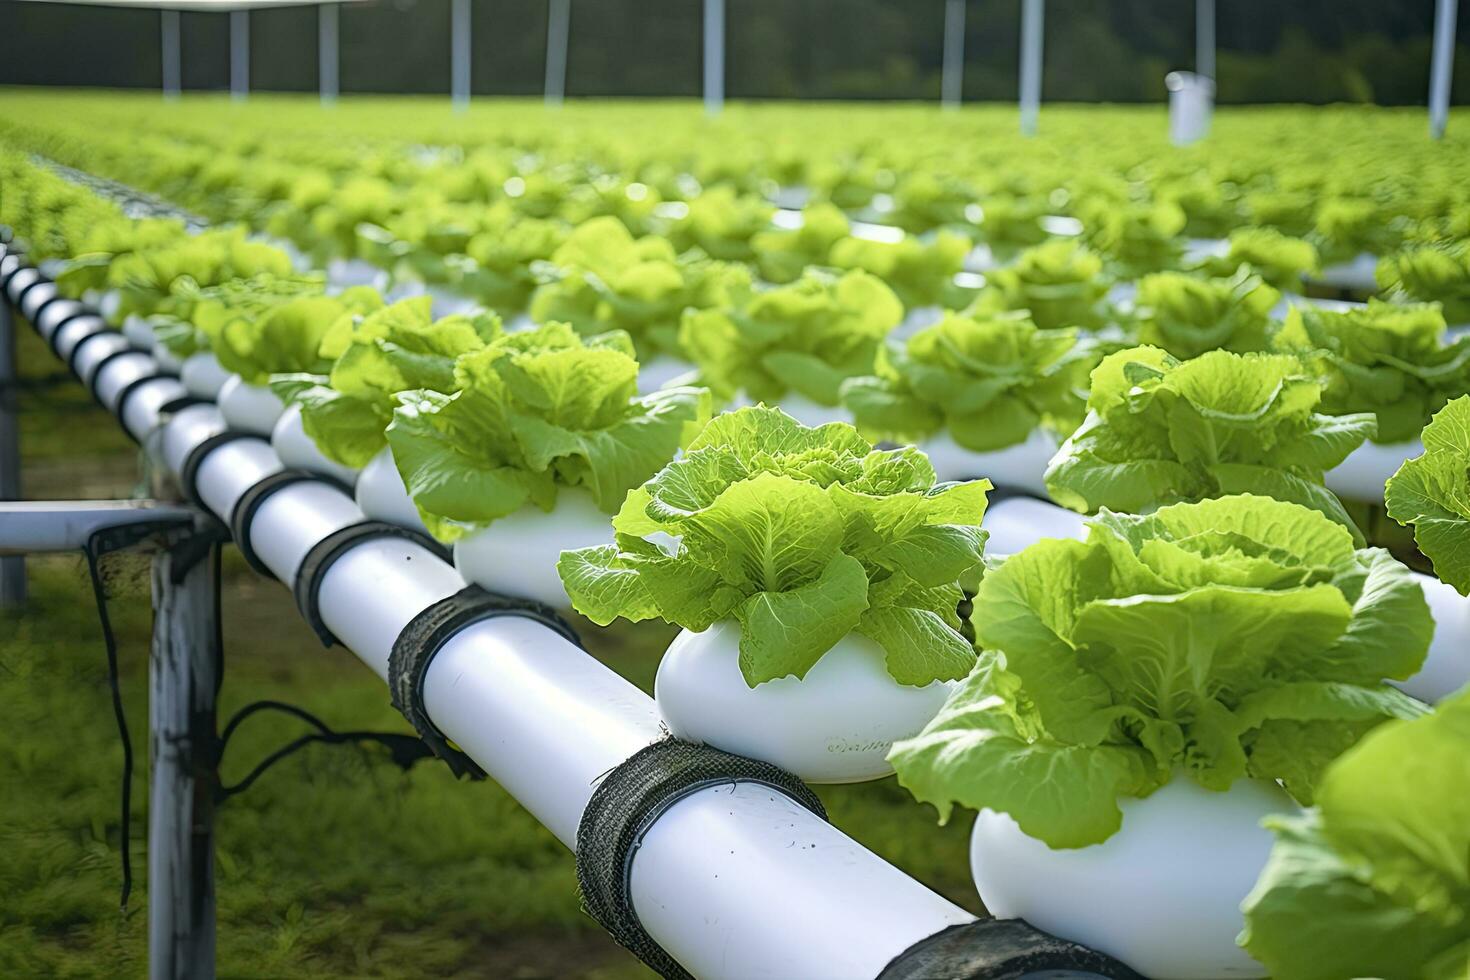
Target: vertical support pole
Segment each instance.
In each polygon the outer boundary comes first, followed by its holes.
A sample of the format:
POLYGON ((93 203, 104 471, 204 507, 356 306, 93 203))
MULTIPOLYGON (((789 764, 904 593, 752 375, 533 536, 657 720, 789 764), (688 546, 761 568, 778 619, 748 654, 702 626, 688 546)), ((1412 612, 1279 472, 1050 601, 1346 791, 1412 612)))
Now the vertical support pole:
POLYGON ((545 102, 548 107, 561 106, 565 96, 569 38, 570 0, 549 0, 545 87, 545 102))
POLYGON ((1437 0, 1431 64, 1429 102, 1430 128, 1431 138, 1437 140, 1443 137, 1447 126, 1454 54, 1458 0, 1437 0))
POLYGON ((1020 126, 1022 134, 1028 136, 1036 135, 1041 94, 1044 20, 1044 0, 1022 0, 1020 87, 1020 126))
POLYGON ((248 10, 241 9, 230 11, 230 88, 232 100, 241 101, 247 99, 249 86, 249 18, 248 10))
POLYGON ((1216 72, 1216 9, 1215 0, 1196 0, 1196 34, 1195 73, 1213 80, 1216 72))
POLYGON ((180 11, 172 9, 160 9, 162 88, 162 93, 165 99, 170 100, 177 99, 182 91, 181 67, 180 11))
POLYGON ((725 74, 724 60, 725 54, 725 11, 724 0, 704 0, 704 104, 707 115, 716 116, 722 111, 724 100, 725 74))
POLYGON ((339 94, 339 7, 337 3, 330 2, 319 5, 319 85, 321 102, 326 105, 335 102, 339 94))
MULTIPOLYGON (((0 298, 0 500, 19 500, 21 495, 17 394, 13 386, 16 379, 15 350, 15 320, 8 302, 0 298)), ((21 606, 26 601, 27 587, 24 558, 19 556, 0 557, 0 608, 21 606)))
POLYGON ((471 19, 470 0, 451 0, 451 96, 453 108, 457 111, 464 111, 468 106, 470 98, 471 19))
POLYGON ((965 0, 946 0, 944 27, 943 59, 941 93, 941 103, 944 108, 951 109, 956 108, 961 104, 964 54, 965 0))
POLYGON ((219 678, 216 660, 217 618, 214 548, 207 553, 185 556, 177 550, 160 552, 153 560, 154 627, 150 662, 150 741, 151 773, 148 870, 149 980, 212 980, 215 974, 214 793, 216 786, 216 697, 219 678))

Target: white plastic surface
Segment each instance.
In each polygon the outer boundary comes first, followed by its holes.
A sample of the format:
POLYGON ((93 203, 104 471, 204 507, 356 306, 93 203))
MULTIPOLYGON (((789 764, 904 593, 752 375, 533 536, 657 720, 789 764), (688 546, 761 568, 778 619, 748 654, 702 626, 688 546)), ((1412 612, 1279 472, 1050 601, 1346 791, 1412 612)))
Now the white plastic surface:
POLYGON ((897 340, 905 340, 921 330, 938 323, 943 318, 944 310, 939 306, 930 306, 916 307, 908 310, 903 319, 894 329, 891 336, 897 340))
POLYGON ((143 351, 150 351, 157 345, 157 339, 150 323, 146 319, 134 314, 126 317, 121 327, 121 331, 135 349, 143 351))
POLYGON ((985 547, 986 554, 994 556, 1014 554, 1045 538, 1081 538, 1085 536, 1085 516, 1045 501, 1023 497, 1011 497, 987 507, 982 526, 990 532, 985 547))
POLYGON ((1370 253, 1360 253, 1351 260, 1323 267, 1319 275, 1310 278, 1317 282, 1332 287, 1371 293, 1377 291, 1376 270, 1379 259, 1370 253))
POLYGON ((456 542, 453 551, 455 566, 465 581, 503 595, 534 599, 565 610, 570 604, 555 566, 563 550, 613 543, 612 516, 597 509, 590 494, 581 489, 559 488, 555 509, 548 514, 531 504, 456 542))
POLYGON ((176 375, 181 371, 182 361, 163 344, 157 344, 150 353, 160 368, 176 375))
POLYGON ((695 371, 695 367, 692 363, 666 355, 657 355, 639 366, 638 389, 641 394, 647 394, 669 385, 676 380, 695 371))
POLYGON ((142 443, 157 424, 160 406, 186 395, 183 386, 175 378, 160 376, 140 386, 129 397, 120 420, 129 433, 142 443))
POLYGON ((446 285, 430 284, 424 288, 431 298, 431 316, 436 319, 456 314, 469 312, 479 306, 478 302, 472 298, 457 293, 446 285))
MULTIPOLYGON (((26 267, 15 271, 5 283, 6 293, 12 303, 15 303, 17 298, 28 286, 41 278, 40 272, 34 268, 26 267)), ((22 260, 16 258, 17 264, 22 260)))
POLYGON ((356 503, 367 517, 428 533, 395 465, 389 448, 385 447, 368 462, 359 475, 355 487, 356 503))
POLYGON ((1003 486, 1045 494, 1044 474, 1050 460, 1059 447, 1056 439, 1048 431, 1037 428, 1023 442, 998 450, 982 453, 965 449, 957 444, 946 430, 925 442, 921 448, 927 453, 941 481, 987 478, 997 487, 1003 486))
POLYGON ((335 487, 312 480, 285 485, 268 496, 258 507, 250 523, 250 542, 256 554, 287 588, 293 588, 297 569, 313 545, 336 530, 362 520, 363 516, 350 497, 335 487))
POLYGON ((727 619, 698 634, 682 630, 664 655, 655 680, 655 697, 664 721, 676 736, 778 765, 811 783, 854 782, 880 778, 893 771, 885 758, 894 740, 914 736, 936 714, 950 693, 952 682, 935 682, 922 688, 901 685, 885 671, 882 647, 865 637, 851 633, 820 658, 801 681, 790 675, 749 688, 739 668, 739 624, 727 619))
POLYGON ((99 374, 95 387, 99 401, 110 411, 114 411, 117 399, 124 387, 136 379, 157 373, 157 367, 152 358, 141 352, 133 352, 111 360, 99 374))
POLYGON ((223 520, 228 520, 239 498, 251 487, 262 479, 282 469, 280 461, 264 440, 240 439, 221 444, 204 456, 196 472, 196 484, 200 497, 212 512, 223 520))
POLYGON ((1409 442, 1381 445, 1376 443, 1366 442, 1353 451, 1343 463, 1327 472, 1324 481, 1328 489, 1347 499, 1381 504, 1386 482, 1406 460, 1424 454, 1423 444, 1417 438, 1409 442))
POLYGON ((358 474, 358 470, 333 461, 324 454, 304 431, 300 407, 292 405, 285 410, 272 429, 270 442, 285 466, 299 468, 329 476, 349 486, 353 486, 358 474))
POLYGON ((477 623, 454 635, 435 656, 424 683, 425 707, 437 726, 567 846, 574 848, 578 822, 600 779, 623 760, 659 737, 658 718, 652 701, 638 689, 569 642, 526 618, 498 617, 477 623))
POLYGON ((76 317, 61 326, 50 338, 50 342, 58 357, 67 360, 77 344, 84 338, 108 329, 106 323, 99 317, 89 315, 76 317))
POLYGON ((192 396, 213 401, 218 398, 221 388, 233 375, 222 367, 213 353, 208 351, 200 351, 184 359, 180 368, 180 378, 192 396))
POLYGON ((1415 578, 1420 582, 1436 625, 1430 648, 1424 664, 1417 674, 1405 681, 1395 684, 1407 693, 1429 703, 1435 703, 1470 683, 1470 598, 1462 596, 1451 587, 1431 576, 1415 573, 1415 578))
MULTIPOLYGON (((68 317, 82 313, 85 308, 82 303, 69 299, 63 299, 52 303, 40 312, 35 324, 37 331, 45 338, 50 341, 59 324, 68 317)), ((98 322, 102 322, 100 318, 92 317, 98 322)))
POLYGON ((1295 812, 1297 805, 1273 784, 1240 779, 1224 794, 1204 789, 1182 776, 1177 777, 1147 799, 1121 799, 1122 829, 1102 843, 1085 848, 1056 850, 1024 833, 1009 816, 984 809, 977 817, 971 841, 971 870, 985 908, 1000 918, 1023 918, 1040 929, 1106 952, 1148 977, 1193 980, 1266 976, 1264 968, 1234 942, 1244 923, 1238 906, 1250 891, 1270 851, 1274 836, 1259 823, 1267 814, 1295 812))
POLYGON ((114 289, 103 292, 97 309, 109 323, 115 323, 121 304, 122 297, 120 291, 114 289))
POLYGON ((759 785, 747 783, 707 787, 676 803, 654 823, 633 855, 630 896, 639 921, 657 942, 700 980, 845 980, 875 977, 899 953, 942 928, 971 921, 974 917, 866 851, 835 827, 784 796, 759 785))
POLYGON ((362 259, 333 259, 326 266, 327 285, 337 292, 352 286, 371 285, 375 283, 382 271, 376 266, 362 259))
POLYGON ((41 305, 57 295, 57 288, 54 282, 43 282, 29 290, 22 296, 19 308, 26 319, 34 322, 36 312, 41 305))
POLYGON ((196 404, 184 408, 167 421, 163 428, 159 452, 165 468, 174 475, 180 473, 189 452, 206 439, 226 429, 225 423, 216 406, 205 404, 196 404))
POLYGON ((237 376, 232 376, 220 388, 216 401, 228 425, 232 429, 269 437, 276 422, 285 411, 285 406, 277 395, 267 387, 246 383, 237 376))
POLYGON ((129 349, 130 345, 120 333, 109 332, 106 336, 89 342, 78 354, 74 363, 75 373, 84 384, 88 384, 97 367, 103 360, 114 352, 129 349))

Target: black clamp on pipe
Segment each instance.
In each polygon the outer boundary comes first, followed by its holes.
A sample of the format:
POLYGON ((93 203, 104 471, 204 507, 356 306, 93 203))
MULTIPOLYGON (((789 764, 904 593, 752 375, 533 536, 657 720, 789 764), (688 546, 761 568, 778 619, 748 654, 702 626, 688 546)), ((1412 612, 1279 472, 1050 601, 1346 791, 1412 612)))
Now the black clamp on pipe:
POLYGON ((423 682, 433 659, 448 640, 467 627, 484 620, 504 616, 527 618, 543 625, 580 647, 581 643, 574 629, 549 606, 535 601, 507 598, 472 585, 422 610, 403 630, 394 643, 388 666, 388 681, 391 702, 405 717, 424 740, 458 777, 484 778, 484 771, 445 737, 429 718, 423 702, 423 682))
POLYGON ((184 459, 178 476, 180 489, 184 499, 208 513, 209 507, 199 494, 197 483, 198 469, 210 452, 221 446, 238 440, 251 439, 264 443, 267 441, 256 434, 232 430, 227 430, 208 437, 193 448, 184 459))
POLYGON ((259 508, 274 494, 285 487, 304 482, 323 482, 351 497, 351 489, 335 478, 299 468, 288 468, 271 474, 250 487, 237 501, 228 521, 235 544, 249 566, 260 574, 268 578, 276 577, 258 556, 250 541, 250 527, 259 508))
POLYGON ((953 926, 924 939, 903 952, 886 966, 876 980, 1015 980, 1034 975, 1096 978, 1100 980, 1145 980, 1141 975, 1102 952, 1050 935, 1021 920, 988 918, 953 926))
POLYGON ((339 558, 352 548, 368 540, 383 538, 399 538, 418 544, 446 563, 451 561, 449 549, 422 532, 383 521, 365 520, 339 529, 323 538, 307 553, 297 571, 293 587, 293 594, 298 610, 325 648, 340 642, 327 626, 321 616, 319 606, 320 589, 326 574, 339 558))

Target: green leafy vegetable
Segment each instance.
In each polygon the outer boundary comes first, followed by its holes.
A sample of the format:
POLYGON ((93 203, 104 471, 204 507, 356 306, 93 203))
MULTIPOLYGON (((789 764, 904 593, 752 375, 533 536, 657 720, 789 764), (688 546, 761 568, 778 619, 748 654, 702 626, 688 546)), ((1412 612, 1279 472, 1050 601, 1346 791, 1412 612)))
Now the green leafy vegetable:
POLYGON ((1314 808, 1301 816, 1269 818, 1267 824, 1277 835, 1276 845, 1257 884, 1242 906, 1247 923, 1239 942, 1280 980, 1336 980, 1343 977, 1380 977, 1392 980, 1459 980, 1470 968, 1470 691, 1442 702, 1429 717, 1386 724, 1364 738, 1325 771, 1314 808))
POLYGON ((1404 525, 1413 525, 1417 547, 1432 561, 1436 575, 1463 595, 1470 595, 1470 396, 1463 396, 1445 404, 1422 433, 1425 454, 1405 462, 1386 485, 1385 500, 1389 516, 1404 525))
POLYGON ((1221 349, 1242 353, 1269 349, 1271 328, 1270 313, 1281 294, 1247 269, 1242 269, 1229 278, 1202 278, 1182 273, 1166 272, 1145 276, 1139 283, 1136 298, 1137 342, 1159 347, 1184 360, 1211 350, 1221 349))
POLYGON ((849 235, 850 225, 846 215, 833 204, 818 202, 803 209, 801 226, 788 229, 770 229, 756 233, 751 239, 760 274, 773 283, 789 283, 799 278, 808 266, 825 266, 834 244, 849 235))
POLYGON ((964 306, 972 296, 969 290, 956 284, 953 278, 962 270, 972 245, 968 238, 941 230, 932 242, 924 242, 911 235, 897 241, 884 241, 852 237, 841 239, 833 245, 829 257, 830 264, 841 269, 862 269, 882 279, 898 295, 906 310, 936 304, 952 309, 964 306))
POLYGON ((1470 322, 1470 244, 1460 242, 1452 244, 1434 244, 1410 248, 1381 260, 1376 270, 1379 286, 1397 296, 1411 301, 1440 303, 1447 321, 1458 324, 1470 322))
POLYGON ((977 301, 975 312, 1028 311, 1035 324, 1044 329, 1075 327, 1093 329, 1102 327, 1108 318, 1104 302, 1112 280, 1104 274, 1102 259, 1074 241, 1059 239, 1025 250, 1013 265, 990 271, 986 275, 986 285, 977 301))
POLYGON ((972 616, 981 653, 976 669, 921 734, 895 745, 890 756, 902 784, 946 817, 953 803, 1008 813, 1024 832, 1060 849, 1106 841, 1120 827, 1119 797, 1145 797, 1174 777, 1220 792, 1242 777, 1281 781, 1295 799, 1310 804, 1326 764, 1382 720, 1419 716, 1424 706, 1381 680, 1409 677, 1425 658, 1433 626, 1421 588, 1409 571, 1380 549, 1355 550, 1350 533, 1318 512, 1269 498, 1242 495, 1162 508, 1149 517, 1104 513, 1090 521, 1087 541, 1047 539, 998 563, 981 581, 972 616))
POLYGON ((1285 235, 1271 227, 1238 228, 1230 233, 1227 255, 1204 262, 1204 269, 1213 275, 1228 277, 1236 273, 1242 265, 1247 266, 1269 285, 1279 290, 1300 290, 1302 278, 1320 270, 1317 249, 1310 241, 1285 235))
POLYGON ((855 631, 876 641, 885 650, 887 670, 900 683, 919 686, 964 676, 974 662, 973 650, 958 630, 959 577, 979 568, 985 534, 980 528, 989 481, 937 484, 933 468, 918 449, 876 450, 850 426, 839 422, 808 429, 774 408, 754 407, 716 416, 683 455, 629 494, 613 523, 617 544, 563 553, 558 569, 575 608, 597 623, 658 618, 696 632, 728 618, 741 624, 740 668, 749 685, 789 675, 801 678, 839 639, 855 631), (676 537, 677 546, 668 551, 648 539, 659 531, 676 537))
POLYGON ((1358 533, 1339 500, 1323 486, 1323 473, 1340 463, 1375 430, 1372 414, 1330 416, 1317 412, 1323 388, 1298 359, 1289 355, 1237 354, 1215 350, 1183 363, 1158 348, 1140 347, 1108 355, 1092 374, 1087 418, 1055 456, 1045 478, 1049 494, 1061 505, 1086 513, 1106 508, 1136 513, 1167 504, 1248 492, 1308 506, 1358 533))

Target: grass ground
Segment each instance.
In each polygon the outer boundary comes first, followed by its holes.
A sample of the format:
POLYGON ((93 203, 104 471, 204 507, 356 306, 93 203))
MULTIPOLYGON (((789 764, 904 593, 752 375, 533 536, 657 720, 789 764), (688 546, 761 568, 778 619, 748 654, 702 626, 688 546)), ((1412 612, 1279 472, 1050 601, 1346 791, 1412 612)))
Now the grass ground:
MULTIPOLYGON (((404 774, 370 749, 313 748, 281 765, 220 809, 217 828, 218 968, 222 977, 410 976, 630 978, 649 974, 579 910, 572 855, 495 784, 456 782, 442 765, 421 765, 404 774)), ((77 558, 31 560, 32 598, 24 610, 0 613, 0 977, 141 976, 146 964, 146 763, 135 774, 130 840, 137 885, 126 911, 119 913, 118 782, 122 757, 110 710, 103 650, 83 566, 77 558)), ((343 649, 322 650, 297 615, 286 591, 256 576, 230 551, 223 590, 226 663, 222 716, 255 699, 274 698, 302 705, 337 727, 407 730, 377 679, 343 649)), ((29 498, 126 496, 133 491, 139 471, 134 447, 73 381, 54 388, 21 391, 23 473, 29 498)), ((967 862, 968 818, 942 828, 890 780, 820 791, 837 826, 959 903, 976 908, 967 862)), ((124 693, 136 748, 146 746, 147 579, 142 567, 117 577, 113 610, 121 647, 124 693)), ((657 627, 598 630, 589 626, 584 635, 596 655, 649 691, 659 652, 672 634, 657 627)), ((293 724, 258 718, 232 743, 223 776, 233 782, 269 750, 297 734, 293 724)), ((60 368, 27 327, 19 326, 22 377, 36 380, 60 368)))

